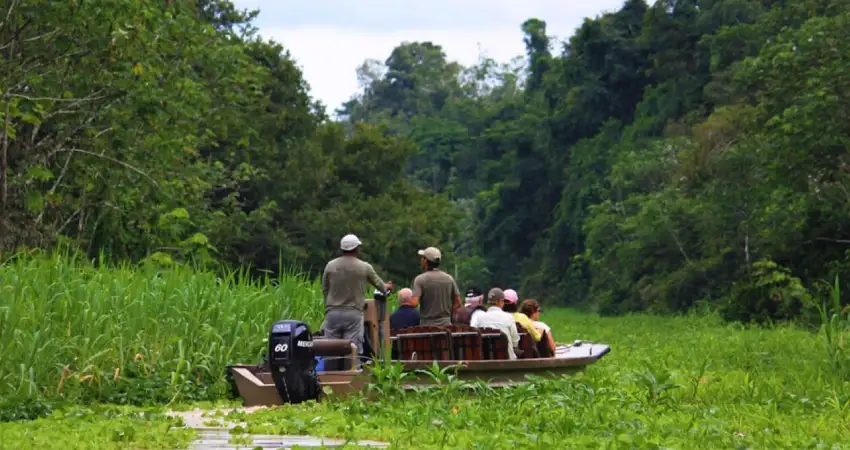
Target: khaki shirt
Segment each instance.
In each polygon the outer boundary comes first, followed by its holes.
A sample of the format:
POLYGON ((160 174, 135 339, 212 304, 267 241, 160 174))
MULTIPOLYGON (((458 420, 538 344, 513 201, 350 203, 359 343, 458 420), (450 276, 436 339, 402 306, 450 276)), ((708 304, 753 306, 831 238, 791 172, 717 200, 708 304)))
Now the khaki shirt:
POLYGON ((423 322, 439 319, 451 319, 453 306, 456 296, 459 296, 459 290, 453 278, 448 274, 439 270, 430 270, 417 276, 413 282, 413 297, 418 297, 420 306, 420 317, 423 322))
POLYGON ((322 280, 322 289, 325 300, 325 312, 336 309, 351 309, 363 312, 365 308, 365 301, 364 288, 367 282, 384 292, 388 289, 385 284, 376 273, 372 265, 353 256, 341 256, 329 262, 324 269, 322 280))

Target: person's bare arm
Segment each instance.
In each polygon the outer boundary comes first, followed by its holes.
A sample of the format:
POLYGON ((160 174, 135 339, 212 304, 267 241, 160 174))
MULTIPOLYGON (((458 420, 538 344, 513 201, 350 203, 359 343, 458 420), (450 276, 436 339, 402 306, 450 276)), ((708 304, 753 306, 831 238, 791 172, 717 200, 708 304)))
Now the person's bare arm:
POLYGON ((324 272, 323 270, 322 283, 322 289, 323 295, 326 300, 329 290, 329 278, 328 269, 326 265, 324 272))
POLYGON ((391 289, 391 283, 386 283, 379 277, 374 269, 370 263, 367 270, 367 278, 370 283, 376 288, 382 292, 386 292, 391 289))
POLYGON ((453 289, 453 293, 452 291, 454 301, 453 310, 454 311, 458 310, 462 305, 461 297, 456 282, 453 281, 452 285, 453 289))
POLYGON ((550 331, 549 333, 546 333, 547 335, 548 344, 553 354, 556 352, 556 345, 554 341, 554 339, 550 331))
POLYGON ((420 304, 420 301, 422 293, 422 283, 420 277, 416 276, 418 277, 414 278, 412 291, 413 291, 411 299, 414 304, 420 304))

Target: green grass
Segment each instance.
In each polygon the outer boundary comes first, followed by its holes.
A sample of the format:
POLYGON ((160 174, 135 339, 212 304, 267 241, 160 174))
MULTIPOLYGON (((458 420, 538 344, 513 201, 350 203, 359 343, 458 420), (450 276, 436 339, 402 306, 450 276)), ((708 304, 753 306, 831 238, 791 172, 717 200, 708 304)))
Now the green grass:
MULTIPOLYGON (((604 318, 562 310, 551 310, 546 319, 561 339, 583 338, 610 343, 614 351, 580 375, 559 380, 543 380, 511 390, 485 390, 474 395, 464 394, 460 382, 447 380, 444 389, 402 396, 391 394, 372 402, 357 398, 342 402, 288 407, 247 415, 249 433, 301 433, 353 438, 384 439, 399 448, 467 448, 490 449, 531 448, 847 448, 846 437, 850 432, 850 378, 832 369, 822 337, 790 327, 778 327, 770 330, 722 324, 717 318, 691 316, 672 318, 637 315, 621 318, 604 318)), ((375 388, 392 391, 387 384, 375 388)))
MULTIPOLYGON (((399 395, 390 375, 372 387, 386 394, 370 401, 363 397, 279 408, 245 416, 248 432, 301 434, 386 440, 396 448, 464 448, 487 449, 540 448, 850 448, 850 378, 848 320, 833 308, 823 318, 827 326, 814 333, 787 325, 763 328, 726 324, 712 316, 659 317, 641 314, 611 319, 550 307, 543 318, 562 342, 580 338, 611 344, 613 352, 581 374, 557 380, 537 380, 530 385, 506 390, 480 388, 473 395, 447 373, 439 390, 399 395)), ((159 273, 152 269, 96 269, 58 257, 15 260, 0 268, 2 280, 0 311, 0 391, 8 406, 0 411, 7 419, 48 412, 53 402, 179 403, 185 408, 200 400, 225 399, 224 365, 234 361, 258 361, 269 325, 279 317, 303 318, 315 326, 321 321, 320 294, 314 283, 287 276, 277 285, 250 285, 235 277, 219 281, 214 276, 182 269, 159 273), (65 366, 70 367, 59 390, 65 366)), ((69 444, 63 448, 175 448, 188 442, 192 432, 173 429, 174 423, 157 414, 161 409, 96 406, 91 410, 68 406, 37 422, 0 422, 0 448, 41 448, 49 440, 69 444)))
POLYGON ((97 269, 90 264, 61 255, 31 257, 19 256, 0 266, 0 347, 3 363, 0 367, 0 403, 31 404, 30 409, 38 409, 34 401, 109 402, 121 404, 137 404, 216 399, 228 390, 223 376, 226 364, 259 362, 268 330, 275 319, 297 317, 317 327, 322 319, 321 289, 314 281, 290 274, 262 283, 252 283, 236 272, 224 278, 180 267, 161 272, 156 267, 97 269))
POLYGON ((149 409, 145 410, 129 407, 96 406, 91 408, 79 407, 57 410, 51 417, 28 421, 0 423, 0 450, 27 450, 58 449, 68 450, 109 449, 163 449, 186 448, 195 436, 195 430, 183 428, 182 420, 166 416, 162 411, 149 409))

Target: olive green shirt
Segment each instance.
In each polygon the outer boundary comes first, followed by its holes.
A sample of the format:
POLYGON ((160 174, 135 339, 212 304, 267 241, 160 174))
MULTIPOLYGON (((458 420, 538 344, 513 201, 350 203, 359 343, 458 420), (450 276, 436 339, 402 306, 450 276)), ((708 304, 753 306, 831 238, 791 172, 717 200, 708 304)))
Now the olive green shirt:
POLYGON ((459 290, 453 278, 448 274, 439 270, 431 270, 418 275, 413 282, 413 297, 418 297, 420 306, 420 316, 423 323, 441 319, 451 319, 455 299, 459 294, 459 290))
POLYGON ((372 265, 353 256, 341 256, 329 262, 324 269, 322 280, 322 289, 325 300, 325 311, 344 309, 363 311, 365 307, 365 301, 364 288, 367 282, 383 292, 387 290, 386 285, 376 273, 372 265))

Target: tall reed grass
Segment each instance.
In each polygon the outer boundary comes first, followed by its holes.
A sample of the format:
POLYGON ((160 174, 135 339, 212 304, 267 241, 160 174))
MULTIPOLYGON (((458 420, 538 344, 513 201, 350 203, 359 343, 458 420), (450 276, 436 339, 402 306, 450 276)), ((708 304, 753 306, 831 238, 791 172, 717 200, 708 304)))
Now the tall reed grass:
MULTIPOLYGON (((290 270, 277 278, 251 281, 244 270, 223 275, 180 266, 166 270, 151 266, 134 267, 126 264, 109 268, 65 254, 19 255, 0 263, 0 420, 41 416, 53 403, 98 401, 125 404, 165 403, 170 401, 217 400, 229 394, 224 370, 228 364, 259 362, 265 349, 265 339, 272 323, 284 317, 305 320, 316 330, 324 316, 319 282, 290 270)), ((837 281, 830 299, 821 309, 822 327, 815 333, 788 325, 766 328, 724 323, 718 317, 693 314, 677 318, 643 315, 607 318, 564 310, 550 310, 543 319, 553 327, 556 338, 565 343, 578 338, 610 343, 615 351, 592 370, 600 376, 610 376, 610 390, 620 392, 619 380, 641 375, 649 399, 664 390, 665 373, 694 373, 693 395, 708 388, 718 398, 746 397, 748 402, 768 402, 792 392, 800 398, 821 398, 843 412, 850 411, 850 346, 850 310, 841 307, 837 281), (724 383, 706 382, 712 370, 724 383)))
POLYGON ((224 373, 227 364, 258 362, 264 347, 263 341, 273 321, 283 318, 298 318, 317 328, 323 316, 321 288, 316 281, 290 271, 275 279, 251 281, 244 271, 234 271, 222 276, 185 267, 162 270, 152 266, 134 267, 127 265, 103 268, 65 253, 47 256, 18 255, 0 264, 0 404, 45 398, 77 401, 98 400, 122 403, 138 403, 217 398, 226 392, 224 373))

